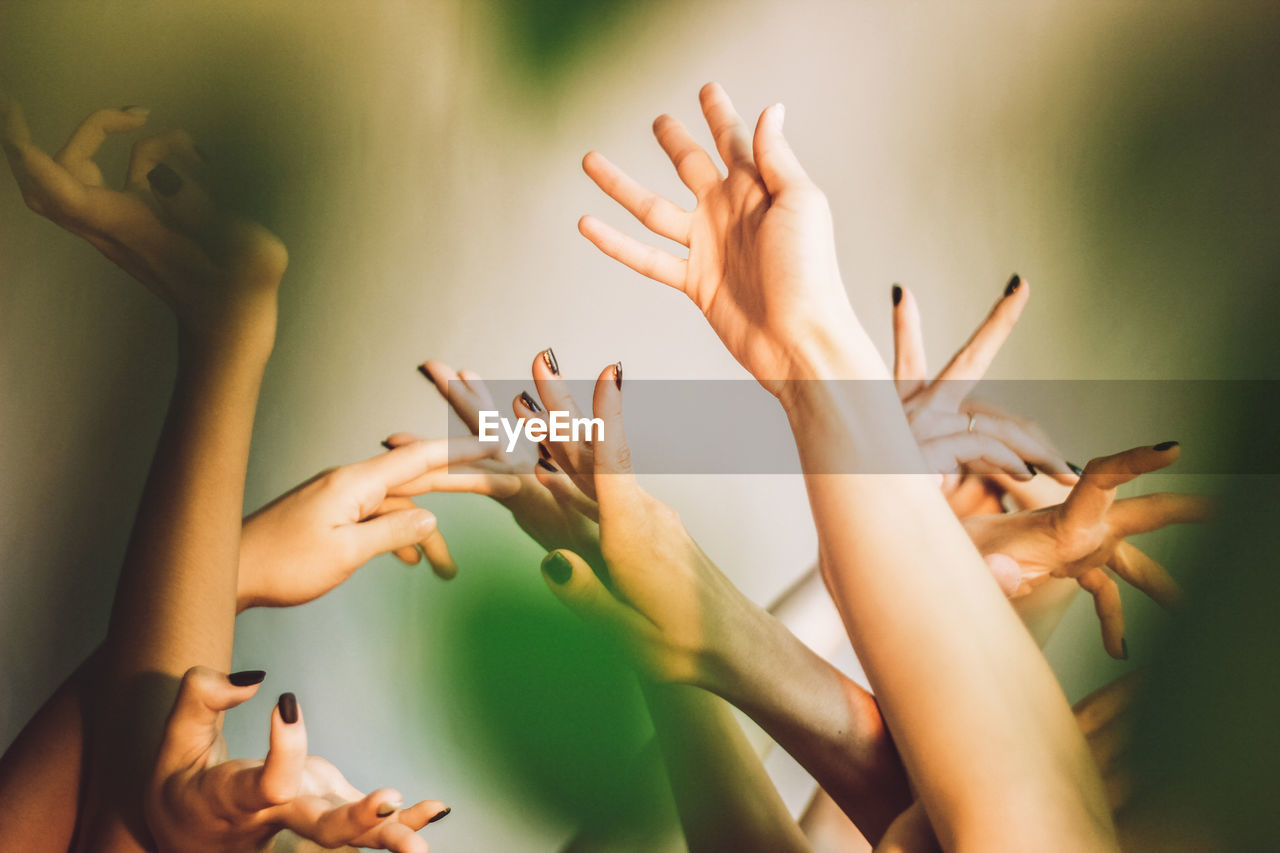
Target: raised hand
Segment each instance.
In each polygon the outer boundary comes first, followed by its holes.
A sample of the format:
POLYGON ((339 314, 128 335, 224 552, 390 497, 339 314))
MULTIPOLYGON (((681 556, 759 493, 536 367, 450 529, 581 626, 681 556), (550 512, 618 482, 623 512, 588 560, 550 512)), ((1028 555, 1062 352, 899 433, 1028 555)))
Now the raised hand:
POLYGON ((912 432, 929 467, 943 474, 957 474, 965 471, 980 474, 1002 472, 1018 479, 1029 479, 1039 469, 1068 486, 1076 482, 1076 474, 1038 428, 991 408, 968 400, 968 394, 985 373, 1015 325, 1030 296, 1029 284, 1015 273, 983 323, 932 381, 927 380, 926 359, 917 302, 907 287, 893 286, 894 376, 912 432))
POLYGON ((261 851, 284 829, 328 850, 348 845, 409 853, 426 853, 428 846, 415 832, 449 812, 439 801, 423 801, 404 809, 400 792, 385 787, 366 795, 358 791, 327 761, 307 754, 307 736, 299 705, 292 694, 283 694, 271 714, 270 748, 265 760, 229 759, 220 727, 224 712, 253 697, 265 674, 261 672, 243 672, 227 676, 204 667, 194 667, 185 674, 165 732, 145 801, 146 821, 159 850, 185 853, 261 851))
POLYGON ((692 212, 640 185, 599 153, 591 152, 583 159, 584 170, 600 188, 656 234, 688 248, 687 259, 639 242, 593 217, 585 216, 579 221, 580 232, 607 255, 650 278, 684 292, 697 305, 733 356, 771 392, 780 393, 778 381, 791 377, 795 348, 808 342, 816 330, 856 323, 837 266, 830 213, 824 195, 809 179, 782 134, 784 108, 778 103, 760 115, 753 138, 720 85, 710 82, 700 92, 701 107, 728 175, 722 177, 712 159, 677 119, 663 114, 653 124, 654 135, 697 202, 692 212))
POLYGON ((981 553, 990 560, 995 555, 1014 564, 1016 571, 995 572, 1007 594, 1019 596, 1047 577, 1073 578, 1093 596, 1106 649, 1115 659, 1128 657, 1119 587, 1103 568, 1109 566, 1121 578, 1169 610, 1178 605, 1182 591, 1166 570, 1150 557, 1124 541, 1126 537, 1174 524, 1204 521, 1212 511, 1208 500, 1199 496, 1164 493, 1115 500, 1116 487, 1141 475, 1173 464, 1181 453, 1176 441, 1150 447, 1141 447, 1091 461, 1063 503, 1039 510, 965 518, 962 523, 981 553))
MULTIPOLYGON (((593 501, 559 500, 554 489, 549 490, 543 476, 549 463, 534 454, 522 443, 509 453, 502 447, 491 458, 475 464, 482 469, 514 478, 517 487, 514 492, 491 495, 511 512, 518 525, 544 549, 569 548, 577 551, 599 566, 599 534, 593 501)), ((478 414, 481 409, 493 410, 497 408, 481 377, 470 371, 455 372, 447 363, 429 360, 419 368, 473 434, 478 432, 478 414)), ((550 349, 538 354, 533 363, 533 375, 540 388, 548 377, 558 377, 558 366, 550 349)), ((397 433, 386 439, 389 445, 395 447, 416 439, 411 433, 397 433)), ((530 416, 536 411, 517 398, 516 413, 522 416, 530 416)), ((555 487, 561 481, 552 479, 550 484, 555 487)))
POLYGON ((260 509, 245 520, 242 533, 238 593, 239 610, 257 606, 285 607, 305 603, 328 593, 374 556, 392 551, 407 564, 418 563, 417 545, 440 577, 452 578, 457 570, 431 512, 417 507, 411 497, 432 492, 469 492, 501 497, 511 494, 520 487, 516 477, 470 465, 488 457, 490 450, 474 441, 440 439, 431 441, 415 441, 365 461, 323 472, 260 509))
POLYGON ((18 104, 0 95, 0 140, 28 207, 86 241, 172 306, 184 331, 195 336, 244 332, 246 321, 261 327, 260 337, 268 341, 274 334, 276 289, 288 262, 283 244, 262 226, 218 213, 196 178, 204 165, 203 157, 186 131, 174 130, 145 138, 135 144, 122 189, 109 188, 92 157, 109 135, 139 130, 147 122, 148 110, 136 107, 98 110, 86 119, 53 157, 33 142, 18 104))

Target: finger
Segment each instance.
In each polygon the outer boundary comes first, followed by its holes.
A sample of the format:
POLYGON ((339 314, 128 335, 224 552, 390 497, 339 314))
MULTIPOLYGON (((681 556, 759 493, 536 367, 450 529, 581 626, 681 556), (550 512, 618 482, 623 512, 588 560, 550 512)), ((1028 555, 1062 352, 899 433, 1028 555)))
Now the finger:
POLYGON ((921 386, 927 375, 927 363, 922 333, 920 315, 917 302, 913 294, 908 288, 895 284, 892 291, 893 297, 894 377, 900 398, 905 398, 921 386))
POLYGON ((426 825, 440 821, 449 815, 453 810, 440 801, 426 800, 412 805, 399 811, 396 816, 398 822, 414 831, 422 829, 426 825))
POLYGON ((1105 648, 1110 656, 1116 659, 1128 659, 1127 643, 1124 636, 1124 621, 1118 585, 1102 568, 1093 568, 1078 576, 1077 581, 1094 599, 1095 611, 1099 619, 1105 648))
MULTIPOLYGON (((584 414, 570 391, 569 385, 560 374, 558 362, 552 349, 548 348, 535 356, 531 368, 538 396, 547 409, 567 412, 569 417, 574 419, 581 418, 584 414)), ((592 440, 563 442, 547 442, 543 444, 549 453, 553 462, 568 474, 585 494, 594 499, 594 452, 592 440)))
POLYGON ((31 144, 30 132, 20 105, 15 101, 6 95, 0 93, 0 139, 7 148, 11 146, 16 148, 31 144))
POLYGON ((1022 572, 1020 565, 1010 556, 998 553, 984 554, 984 560, 1000 588, 1007 598, 1014 595, 1021 584, 1022 572))
POLYGON ((1107 565, 1122 579, 1145 594, 1162 607, 1171 612, 1179 608, 1185 597, 1180 586, 1162 565, 1139 549, 1127 542, 1120 542, 1107 565))
POLYGON ((561 506, 577 512, 595 522, 599 522, 599 510, 597 502, 586 495, 569 476, 559 469, 549 460, 542 457, 534 467, 534 474, 539 483, 549 490, 557 503, 561 506))
POLYGON ((1073 709, 1078 724, 1086 736, 1091 735, 1128 710, 1142 683, 1141 670, 1134 670, 1096 690, 1077 703, 1073 709))
POLYGON ((492 410, 496 408, 495 402, 485 383, 480 375, 471 370, 463 369, 458 371, 458 378, 479 400, 481 409, 492 410))
POLYGON ((373 831, 381 822, 395 823, 388 819, 402 803, 402 795, 394 789, 384 788, 373 792, 356 801, 335 806, 328 799, 318 796, 298 797, 289 803, 289 807, 281 812, 281 820, 288 829, 327 848, 336 848, 357 843, 358 839, 373 831))
POLYGON ((303 771, 307 756, 307 736, 300 706, 294 694, 285 692, 279 698, 271 716, 269 749, 260 773, 258 792, 267 803, 275 805, 282 804, 297 796, 302 783, 303 771))
POLYGON ((1026 480, 1016 480, 1002 472, 991 476, 994 483, 1011 498, 1015 507, 1019 509, 1039 509, 1060 504, 1064 502, 1071 489, 1053 478, 1039 477, 1026 480))
POLYGON ((653 628, 652 623, 645 617, 612 595, 587 562, 575 553, 564 549, 550 551, 543 560, 541 566, 544 579, 557 598, 586 622, 606 632, 625 638, 638 638, 646 636, 653 628))
POLYGON ((344 530, 350 556, 349 563, 358 567, 380 554, 407 548, 411 549, 434 533, 437 528, 437 518, 426 509, 416 508, 393 511, 356 524, 347 526, 344 530))
POLYGON ((721 182, 721 175, 711 157, 693 138, 681 122, 673 117, 665 114, 655 119, 652 128, 656 139, 673 164, 682 182, 698 197, 721 182))
POLYGON ((1088 526, 1101 521, 1114 500, 1116 488, 1140 475, 1172 464, 1180 456, 1180 446, 1175 442, 1165 442, 1154 446, 1136 448, 1112 455, 1093 459, 1087 464, 1083 474, 1064 502, 1064 523, 1077 526, 1088 526))
POLYGON ((430 360, 418 366, 418 371, 435 386, 438 392, 464 423, 472 434, 476 434, 479 429, 479 412, 483 405, 483 399, 470 388, 450 366, 442 362, 430 360))
POLYGON ((622 412, 622 366, 620 362, 605 368, 597 379, 593 399, 593 414, 603 421, 603 440, 595 443, 595 488, 597 500, 603 509, 613 506, 620 512, 627 512, 637 498, 637 486, 632 469, 629 447, 627 443, 622 412))
POLYGON ((3 102, 3 147, 12 172, 19 185, 26 203, 34 212, 60 222, 80 224, 90 213, 89 195, 85 186, 32 141, 21 107, 16 102, 6 98, 3 102))
POLYGON ((744 120, 737 112, 724 89, 718 83, 712 82, 703 86, 699 94, 701 108, 722 160, 728 168, 754 166, 749 138, 744 120))
POLYGON ((211 236, 217 224, 214 205, 205 191, 194 178, 195 168, 201 162, 191 136, 183 130, 173 130, 141 140, 134 145, 128 170, 127 187, 134 192, 153 199, 168 218, 182 231, 193 236, 211 236))
MULTIPOLYGON (((989 473, 994 470, 1002 471, 1015 479, 1026 480, 1033 476, 1020 456, 995 438, 976 432, 958 432, 921 442, 920 446, 927 459, 934 461, 945 457, 949 457, 979 473, 989 473)), ((948 473, 944 468, 937 468, 943 473, 948 473)))
POLYGON ((443 535, 436 529, 419 543, 424 556, 437 576, 444 580, 449 580, 456 577, 458 569, 457 565, 450 553, 443 535))
POLYGON ((83 121, 60 151, 54 157, 55 161, 78 179, 86 183, 101 183, 101 173, 92 159, 109 134, 135 131, 145 125, 150 111, 145 108, 133 106, 98 110, 83 121))
POLYGON ((1174 524, 1202 523, 1210 519, 1213 512, 1213 503, 1207 496, 1175 493, 1155 493, 1137 497, 1122 499, 1115 502, 1106 516, 1115 530, 1126 536, 1152 531, 1174 524))
POLYGON ((1004 293, 994 306, 986 319, 940 373, 931 389, 934 399, 943 405, 958 407, 977 381, 984 375, 1016 323, 1030 295, 1028 283, 1015 274, 1006 286, 1004 293))
POLYGON ((204 666, 194 666, 184 674, 172 709, 166 722, 165 734, 156 765, 164 771, 182 765, 185 756, 193 754, 193 744, 206 745, 219 732, 221 716, 224 712, 246 701, 256 693, 265 673, 259 670, 245 671, 227 675, 204 666))
POLYGON ((511 474, 489 470, 475 465, 459 464, 429 471, 414 478, 408 482, 391 488, 387 491, 393 495, 420 495, 432 492, 447 493, 471 493, 500 499, 509 497, 520 490, 519 478, 511 474))
POLYGON ((753 141, 756 167, 770 195, 776 199, 790 190, 814 188, 812 183, 783 134, 785 107, 779 103, 764 110, 758 120, 753 141))
POLYGON ((671 201, 644 187, 625 173, 601 154, 593 151, 584 156, 583 168, 587 175, 610 197, 619 203, 649 230, 661 236, 687 246, 691 222, 690 214, 671 201))
POLYGON ((384 821, 367 834, 356 840, 363 847, 371 847, 401 853, 428 853, 428 843, 416 834, 414 830, 398 822, 392 821, 384 821))
MULTIPOLYGON (((1030 473, 1042 472, 1062 482, 1065 478, 1072 485, 1078 479, 1062 456, 1043 444, 1018 421, 1008 416, 977 412, 967 413, 942 413, 932 412, 930 422, 926 425, 930 431, 946 434, 951 433, 970 432, 969 423, 973 425, 972 433, 992 437, 1007 447, 1022 461, 1033 464, 1036 470, 1030 473)), ((926 432, 924 438, 933 437, 926 432)))
POLYGON ((677 289, 684 290, 687 262, 655 247, 640 242, 592 216, 584 216, 579 221, 579 232, 605 254, 644 276, 677 289))
POLYGON ((388 492, 396 487, 405 488, 421 475, 433 470, 490 457, 494 452, 492 444, 481 442, 474 436, 424 440, 396 445, 392 450, 339 469, 352 484, 362 485, 372 493, 378 491, 388 492))

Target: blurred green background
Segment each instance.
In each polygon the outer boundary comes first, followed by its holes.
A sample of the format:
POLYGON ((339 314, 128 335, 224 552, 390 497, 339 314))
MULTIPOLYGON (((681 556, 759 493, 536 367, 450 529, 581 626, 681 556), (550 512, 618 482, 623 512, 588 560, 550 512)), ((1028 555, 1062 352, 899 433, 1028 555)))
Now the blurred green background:
MULTIPOLYGON (((246 503, 251 509, 323 467, 370 456, 391 430, 444 435, 447 412, 413 368, 430 356, 498 378, 521 377, 538 350, 554 344, 566 374, 582 378, 621 358, 630 377, 719 378, 743 376, 686 300, 607 261, 575 232, 576 217, 591 211, 639 233, 580 173, 580 156, 597 147, 643 182, 687 201, 648 128, 666 110, 698 129, 697 88, 711 78, 725 84, 745 116, 783 100, 791 141, 834 208, 843 274, 857 313, 889 354, 889 286, 897 280, 915 289, 936 366, 963 340, 1016 269, 1031 283, 1034 298, 990 375, 1016 379, 1273 379, 1280 245, 1274 234, 1280 187, 1280 18, 1270 2, 787 2, 188 2, 4 2, 0 3, 0 87, 24 105, 37 140, 55 149, 81 118, 102 105, 150 105, 150 128, 187 127, 211 156, 221 200, 276 229, 291 249, 278 344, 262 396, 246 503)), ((521 537, 504 510, 477 498, 430 497, 462 570, 449 584, 383 557, 323 601, 287 612, 253 612, 240 619, 236 664, 269 670, 268 690, 228 721, 233 749, 262 750, 270 697, 291 688, 305 705, 313 749, 343 767, 357 786, 396 785, 409 795, 447 800, 456 813, 428 833, 435 850, 554 850, 591 814, 644 815, 655 795, 621 770, 645 741, 647 724, 624 666, 554 602, 536 572, 540 551, 521 537)), ((102 634, 125 539, 172 379, 173 328, 163 309, 89 248, 27 212, 13 186, 0 191, 0 468, 7 482, 0 499, 0 743, 5 744, 102 634)), ((651 483, 749 596, 766 603, 812 565, 816 549, 801 486, 793 477, 663 477, 651 483)), ((1131 663, 1106 659, 1088 601, 1078 600, 1047 651, 1073 700, 1150 655, 1168 621, 1150 602, 1125 592, 1131 663)), ((1114 418, 1044 425, 1077 462, 1118 449, 1125 412, 1114 418)), ((1169 531, 1140 543, 1183 579, 1205 569, 1200 531, 1169 531)), ((1152 476, 1140 489, 1266 489, 1260 479, 1152 476)), ((111 140, 100 158, 108 174, 122 174, 130 140, 111 140)), ((1252 406, 1219 412, 1225 441, 1252 406)))

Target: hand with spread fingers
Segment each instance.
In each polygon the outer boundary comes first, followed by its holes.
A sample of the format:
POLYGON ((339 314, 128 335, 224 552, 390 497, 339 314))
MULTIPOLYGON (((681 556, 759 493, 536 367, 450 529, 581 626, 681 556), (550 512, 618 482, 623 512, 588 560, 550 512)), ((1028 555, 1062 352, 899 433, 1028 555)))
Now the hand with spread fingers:
POLYGON ((169 304, 185 333, 197 336, 243 335, 247 323, 266 344, 274 337, 276 291, 289 259, 282 243, 262 226, 219 213, 196 178, 205 162, 188 133, 177 129, 145 138, 134 145, 123 189, 109 188, 93 158, 109 135, 140 130, 147 122, 149 111, 138 107, 99 110, 87 118, 53 157, 33 142, 20 106, 0 95, 0 140, 28 207, 86 241, 169 304))
MULTIPOLYGON (((974 385, 982 378, 1015 325, 1030 296, 1029 284, 1015 273, 984 322, 932 382, 927 380, 926 359, 917 301, 908 289, 896 284, 893 289, 894 377, 911 429, 930 468, 946 475, 1004 473, 1018 480, 1030 479, 1039 470, 1068 486, 1076 482, 1076 473, 1038 428, 999 411, 967 399, 974 385)), ((958 478, 952 476, 948 491, 954 491, 958 478)))
POLYGON ((306 603, 332 590, 373 557, 392 551, 408 565, 418 563, 418 546, 439 576, 451 579, 457 570, 432 513, 416 506, 411 497, 432 492, 470 492, 503 498, 520 488, 516 476, 485 470, 475 464, 491 454, 488 448, 474 441, 442 439, 412 442, 365 461, 321 473, 246 518, 242 529, 238 595, 238 610, 256 606, 285 607, 306 603))
POLYGON ((1117 659, 1128 657, 1119 588, 1104 566, 1167 609, 1175 608, 1181 596, 1180 588, 1164 568, 1124 539, 1174 524, 1204 521, 1211 513, 1210 502, 1202 496, 1162 493, 1116 500, 1115 489, 1138 476, 1171 465, 1181 453, 1177 442, 1167 442, 1092 460, 1063 503, 1043 509, 963 519, 963 525, 1008 595, 1019 596, 1049 577, 1074 579, 1093 596, 1107 652, 1117 659))
MULTIPOLYGON (((510 511, 518 525, 544 549, 571 548, 597 566, 601 565, 599 554, 599 532, 594 501, 582 501, 575 495, 561 495, 554 488, 549 489, 536 473, 550 465, 546 458, 535 455, 523 441, 511 452, 500 446, 490 458, 475 463, 477 468, 502 476, 515 484, 514 490, 490 495, 510 511)), ((488 388, 477 374, 465 370, 456 372, 444 362, 429 361, 418 368, 473 434, 479 433, 479 411, 497 409, 488 388)), ((559 379, 559 368, 552 351, 548 349, 537 355, 533 368, 535 381, 548 381, 547 377, 559 379)), ((535 416, 542 411, 533 397, 516 399, 516 413, 521 416, 535 416)), ((388 446, 398 447, 417 438, 409 433, 397 433, 387 439, 388 446)))
POLYGON ((442 802, 425 800, 404 809, 401 794, 385 787, 366 795, 354 788, 330 762, 307 754, 307 737, 301 710, 294 694, 284 693, 271 713, 269 750, 265 760, 229 759, 221 728, 224 713, 252 697, 266 674, 258 670, 225 675, 204 667, 194 667, 186 673, 168 721, 146 797, 145 816, 156 845, 164 853, 230 853, 271 849, 282 830, 298 836, 288 849, 305 850, 365 847, 408 853, 426 853, 428 845, 416 832, 449 813, 442 802))
POLYGON ((702 111, 728 175, 722 176, 714 161, 678 120, 666 114, 654 121, 653 132, 686 187, 696 196, 692 212, 640 185, 597 151, 587 154, 582 164, 589 178, 655 234, 688 248, 687 259, 640 242, 589 215, 579 221, 579 231, 605 254, 648 277, 684 292, 700 309, 732 355, 773 394, 781 393, 780 381, 790 378, 797 347, 810 344, 813 335, 834 325, 857 326, 841 281, 834 249, 832 221, 826 199, 806 174, 782 134, 784 111, 779 103, 763 111, 752 136, 722 87, 710 82, 699 92, 702 111))

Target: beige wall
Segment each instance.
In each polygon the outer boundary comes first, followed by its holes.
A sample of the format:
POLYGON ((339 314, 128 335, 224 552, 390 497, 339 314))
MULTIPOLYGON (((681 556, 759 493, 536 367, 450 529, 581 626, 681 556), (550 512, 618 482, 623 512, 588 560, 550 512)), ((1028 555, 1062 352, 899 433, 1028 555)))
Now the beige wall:
MULTIPOLYGON (((744 115, 783 100, 791 140, 834 207, 843 273, 856 310, 888 354, 889 284, 907 282, 921 299, 931 358, 939 362, 967 335, 1015 268, 1030 280, 1035 296, 992 375, 1036 379, 1275 377, 1276 367, 1240 357, 1269 333, 1261 295, 1278 261, 1266 227, 1277 189, 1275 96, 1258 82, 1277 67, 1267 4, 1153 3, 659 3, 633 9, 567 61, 559 76, 533 77, 505 58, 493 16, 468 3, 134 3, 0 4, 0 83, 24 104, 38 139, 55 147, 79 118, 100 105, 149 104, 155 128, 186 125, 247 189, 244 201, 284 237, 292 252, 278 347, 264 388, 246 500, 251 508, 324 466, 370 456, 393 428, 443 434, 446 413, 412 368, 428 356, 504 379, 523 376, 535 351, 553 344, 568 375, 586 377, 621 358, 631 378, 742 376, 685 299, 602 258, 574 229, 581 212, 626 221, 579 171, 581 154, 598 147, 644 182, 675 194, 680 189, 647 128, 665 110, 698 127, 696 89, 709 78, 724 82, 744 115)), ((123 545, 172 377, 172 325, 159 306, 88 248, 28 213, 12 187, 0 188, 0 578, 0 742, 5 743, 102 633, 123 545)), ((451 601, 481 603, 501 569, 535 595, 537 549, 521 539, 502 510, 477 499, 431 498, 463 570, 453 585, 382 558, 324 601, 288 612, 249 613, 241 622, 235 662, 271 672, 268 689, 228 723, 234 748, 262 749, 271 690, 296 689, 307 708, 313 749, 346 768, 357 785, 389 784, 451 802, 457 814, 429 832, 439 849, 551 849, 569 826, 479 769, 445 663, 463 652, 451 601)), ((652 484, 749 595, 767 601, 812 563, 814 540, 800 486, 793 478, 668 478, 652 484)), ((1124 668, 1105 658, 1087 602, 1079 600, 1049 651, 1073 697, 1124 668)), ((1047 426, 1075 461, 1164 435, 1129 438, 1104 419, 1047 426)), ((1164 618, 1149 603, 1126 593, 1130 645, 1140 662, 1164 618)), ((1180 575, 1177 536, 1149 544, 1180 575)), ((125 144, 102 158, 119 173, 125 144)))

